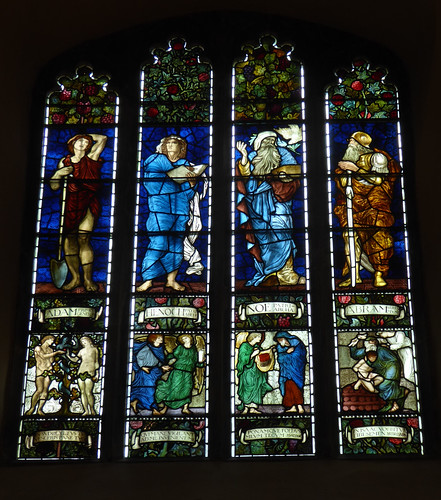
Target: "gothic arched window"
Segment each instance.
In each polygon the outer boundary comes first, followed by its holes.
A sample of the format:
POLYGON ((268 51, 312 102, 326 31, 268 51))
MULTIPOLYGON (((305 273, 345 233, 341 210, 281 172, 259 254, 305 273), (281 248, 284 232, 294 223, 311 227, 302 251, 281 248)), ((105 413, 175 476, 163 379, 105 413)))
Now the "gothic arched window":
POLYGON ((9 436, 8 445, 18 459, 157 459, 348 455, 422 454, 421 419, 414 345, 421 340, 410 284, 409 227, 404 201, 405 161, 401 141, 406 132, 396 89, 405 89, 405 73, 391 53, 353 37, 342 40, 335 31, 281 19, 255 23, 256 17, 238 21, 227 15, 221 19, 230 29, 215 31, 204 17, 197 30, 179 20, 136 29, 79 48, 50 63, 35 93, 45 117, 41 132, 41 171, 29 174, 35 182, 36 238, 28 264, 30 279, 21 310, 19 346, 25 371, 21 406, 18 388, 11 399, 19 406, 20 436, 9 436), (334 72, 354 60, 352 70, 334 72))

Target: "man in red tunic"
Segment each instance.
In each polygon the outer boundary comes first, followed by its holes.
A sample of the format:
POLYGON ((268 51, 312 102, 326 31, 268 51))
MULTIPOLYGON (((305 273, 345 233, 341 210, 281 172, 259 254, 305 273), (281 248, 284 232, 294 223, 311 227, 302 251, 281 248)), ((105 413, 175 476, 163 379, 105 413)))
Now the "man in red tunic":
POLYGON ((107 140, 107 136, 96 134, 82 134, 73 136, 66 144, 70 154, 60 160, 56 171, 49 182, 52 190, 60 189, 63 182, 67 179, 66 203, 64 218, 64 250, 66 262, 72 277, 71 281, 63 286, 63 290, 73 290, 82 284, 80 269, 81 265, 83 272, 84 286, 87 291, 97 291, 98 285, 92 280, 93 262, 94 256, 90 240, 91 234, 101 209, 98 197, 100 174, 102 163, 100 155, 104 148, 107 140))
MULTIPOLYGON (((348 139, 348 147, 343 158, 339 163, 335 171, 336 176, 335 180, 339 191, 334 212, 344 230, 343 235, 345 246, 346 262, 342 272, 343 277, 347 275, 354 264, 357 284, 362 282, 359 272, 361 266, 374 273, 373 283, 376 288, 388 285, 384 278, 389 270, 389 261, 394 251, 394 242, 390 229, 394 223, 394 217, 391 211, 394 184, 400 171, 400 166, 388 153, 374 148, 369 148, 372 138, 366 133, 358 130, 348 139), (351 188, 348 193, 352 198, 352 207, 354 231, 355 263, 351 262, 348 222, 347 191, 349 175, 351 176, 351 188)), ((351 286, 351 277, 339 283, 340 287, 351 286)))

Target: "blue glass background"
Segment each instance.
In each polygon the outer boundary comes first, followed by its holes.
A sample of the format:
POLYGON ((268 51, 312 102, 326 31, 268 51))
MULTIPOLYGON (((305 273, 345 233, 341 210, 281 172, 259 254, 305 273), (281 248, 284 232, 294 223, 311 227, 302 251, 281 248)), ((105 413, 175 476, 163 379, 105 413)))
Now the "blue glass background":
MULTIPOLYGON (((138 204, 138 212, 139 216, 137 229, 138 233, 138 251, 136 267, 137 280, 141 280, 141 266, 148 243, 148 236, 146 230, 146 223, 149 213, 147 199, 147 193, 142 183, 142 167, 146 159, 155 152, 162 138, 171 135, 176 135, 185 139, 188 143, 186 159, 193 164, 210 164, 210 130, 208 126, 192 127, 146 127, 142 128, 141 145, 141 183, 138 204)), ((201 200, 200 205, 202 224, 202 228, 195 243, 195 248, 200 252, 204 269, 200 276, 194 274, 190 275, 184 274, 189 264, 184 260, 177 275, 178 282, 197 282, 206 283, 207 279, 208 239, 208 229, 209 207, 211 202, 208 189, 205 197, 201 200)), ((210 165, 205 171, 210 184, 210 165)), ((197 191, 202 192, 203 182, 199 181, 197 191)), ((162 277, 157 277, 160 282, 162 277)))

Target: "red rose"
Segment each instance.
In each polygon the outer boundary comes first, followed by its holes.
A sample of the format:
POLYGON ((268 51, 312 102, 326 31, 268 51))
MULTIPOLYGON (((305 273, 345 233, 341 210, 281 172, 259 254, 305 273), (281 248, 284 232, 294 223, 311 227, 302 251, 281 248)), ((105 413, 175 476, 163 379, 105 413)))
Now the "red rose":
POLYGON ((366 64, 366 61, 362 59, 360 59, 355 61, 354 60, 353 65, 354 67, 358 67, 362 66, 366 64))
POLYGON ((382 96, 383 100, 388 101, 392 99, 393 98, 393 94, 390 92, 383 92, 381 96, 382 96))
POLYGON ((338 297, 338 301, 342 304, 346 304, 350 302, 351 300, 351 296, 349 295, 341 295, 339 296, 338 297))
POLYGON ((202 419, 197 425, 193 425, 193 428, 196 430, 201 430, 205 427, 205 423, 202 419))
POLYGON ((91 106, 90 102, 79 102, 76 108, 76 111, 81 115, 85 115, 91 112, 91 106))
POLYGON ((178 90, 178 86, 174 84, 173 85, 169 85, 167 88, 167 92, 170 94, 174 95, 177 94, 178 90))
POLYGON ((279 316, 277 320, 277 323, 280 328, 286 328, 290 327, 290 317, 287 317, 279 316))
POLYGON ((284 71, 288 66, 289 68, 289 60, 286 58, 288 57, 281 57, 279 60, 279 64, 278 68, 280 71, 284 71))
POLYGON ((343 96, 339 94, 335 94, 331 99, 331 102, 336 106, 340 106, 344 103, 344 99, 345 100, 343 96))
POLYGON ((363 427, 364 425, 362 420, 360 419, 354 419, 349 422, 349 423, 352 428, 354 428, 363 427))
POLYGON ((172 48, 177 51, 182 50, 184 47, 183 43, 179 42, 177 42, 172 45, 172 48))
POLYGON ((197 61, 196 58, 193 57, 189 59, 186 62, 186 64, 190 66, 194 66, 195 65, 197 61))
POLYGON ((197 308, 203 307, 205 304, 205 300, 202 298, 195 298, 193 301, 193 306, 197 308))
POLYGON ((361 91, 364 87, 363 83, 358 80, 356 80, 351 84, 351 88, 356 91, 361 91))
POLYGON ((372 72, 371 78, 375 81, 379 81, 383 78, 384 74, 381 70, 378 70, 373 73, 372 72))
POLYGON ((60 96, 59 96, 61 101, 66 101, 70 99, 72 94, 72 92, 68 90, 65 89, 60 92, 60 96))
POLYGON ((398 117, 398 114, 396 110, 394 110, 390 112, 390 118, 394 118, 394 119, 398 117))
POLYGON ((406 298, 405 296, 400 294, 401 295, 395 295, 393 299, 396 304, 400 305, 406 302, 406 298))
POLYGON ((60 125, 65 123, 66 121, 66 115, 59 113, 54 113, 52 116, 52 122, 55 124, 60 125))
POLYGON ((153 324, 149 322, 147 323, 146 324, 146 329, 149 330, 157 330, 159 329, 159 325, 153 325, 153 324))
POLYGON ((419 426, 418 418, 412 417, 414 418, 407 418, 407 425, 410 427, 416 428, 416 430, 419 426))
POLYGON ((204 82, 208 80, 209 76, 208 73, 203 72, 198 75, 198 79, 200 82, 204 82))
POLYGON ((402 442, 403 440, 399 438, 389 438, 389 442, 390 442, 395 445, 399 445, 403 443, 402 442))
POLYGON ((156 117, 159 113, 158 109, 153 107, 151 107, 147 109, 146 113, 148 117, 152 118, 156 117))
POLYGON ((130 421, 130 427, 135 430, 141 428, 143 424, 142 421, 130 421))
POLYGON ((168 298, 166 297, 157 297, 154 299, 156 303, 161 304, 161 305, 167 302, 168 298))
POLYGON ((87 95, 92 96, 97 94, 98 92, 98 87, 95 85, 86 85, 84 89, 84 93, 87 95))
POLYGON ((104 124, 109 124, 114 123, 114 119, 113 115, 109 114, 107 114, 103 116, 100 121, 104 124))

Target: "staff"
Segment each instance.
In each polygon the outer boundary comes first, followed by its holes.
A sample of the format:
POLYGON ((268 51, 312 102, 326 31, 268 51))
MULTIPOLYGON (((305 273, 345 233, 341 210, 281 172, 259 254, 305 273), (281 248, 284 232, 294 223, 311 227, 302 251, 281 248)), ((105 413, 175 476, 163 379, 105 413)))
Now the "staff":
POLYGON ((346 200, 347 214, 348 242, 349 250, 349 261, 351 276, 351 286, 355 288, 356 282, 356 262, 355 239, 354 230, 353 211, 352 200, 354 193, 352 187, 352 175, 351 171, 348 171, 348 175, 346 188, 345 192, 347 201, 346 200))

